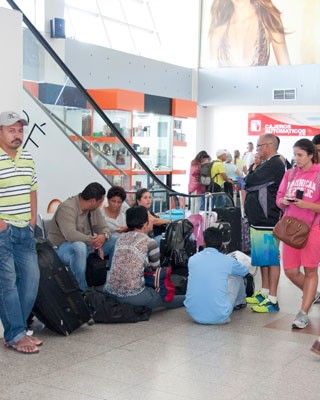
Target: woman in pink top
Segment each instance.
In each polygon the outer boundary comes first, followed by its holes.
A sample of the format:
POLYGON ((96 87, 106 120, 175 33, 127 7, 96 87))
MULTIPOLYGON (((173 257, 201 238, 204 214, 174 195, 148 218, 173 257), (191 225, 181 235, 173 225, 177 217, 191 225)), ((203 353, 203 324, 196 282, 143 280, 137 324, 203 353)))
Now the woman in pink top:
POLYGON ((320 167, 318 160, 317 150, 311 141, 307 139, 300 139, 295 143, 293 148, 296 166, 286 172, 280 185, 277 196, 277 205, 284 210, 285 215, 297 218, 309 224, 311 229, 306 246, 301 249, 295 249, 283 243, 281 249, 282 263, 286 275, 303 293, 301 309, 298 313, 291 327, 303 329, 309 324, 308 313, 311 306, 320 295, 317 291, 318 279, 318 267, 320 260, 320 255, 319 251, 320 245, 320 167), (304 272, 300 271, 300 266, 303 266, 304 272))
MULTIPOLYGON (((205 163, 210 162, 210 157, 206 151, 200 151, 196 156, 194 160, 191 161, 191 165, 190 169, 189 178, 188 190, 190 194, 204 194, 206 190, 206 186, 200 183, 200 166, 205 163)), ((199 212, 201 201, 201 197, 196 198, 191 198, 191 214, 195 214, 199 212)))

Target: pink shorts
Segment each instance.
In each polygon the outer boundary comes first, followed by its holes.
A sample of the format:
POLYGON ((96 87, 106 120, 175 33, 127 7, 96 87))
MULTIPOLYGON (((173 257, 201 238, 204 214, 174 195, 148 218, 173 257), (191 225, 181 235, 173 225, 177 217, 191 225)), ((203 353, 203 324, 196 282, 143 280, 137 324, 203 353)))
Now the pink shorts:
POLYGON ((319 225, 315 225, 311 230, 309 234, 308 241, 305 247, 301 249, 296 249, 289 246, 282 242, 280 248, 281 250, 281 263, 284 269, 299 268, 301 265, 305 268, 314 268, 319 266, 320 260, 320 229, 319 225))

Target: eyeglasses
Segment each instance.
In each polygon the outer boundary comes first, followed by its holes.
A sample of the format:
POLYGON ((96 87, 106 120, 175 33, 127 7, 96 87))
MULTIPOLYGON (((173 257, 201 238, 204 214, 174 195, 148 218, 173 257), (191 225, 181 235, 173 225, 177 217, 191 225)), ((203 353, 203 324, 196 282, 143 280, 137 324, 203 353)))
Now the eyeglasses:
POLYGON ((271 142, 267 142, 269 143, 257 144, 256 147, 257 148, 261 147, 265 145, 272 144, 271 142))

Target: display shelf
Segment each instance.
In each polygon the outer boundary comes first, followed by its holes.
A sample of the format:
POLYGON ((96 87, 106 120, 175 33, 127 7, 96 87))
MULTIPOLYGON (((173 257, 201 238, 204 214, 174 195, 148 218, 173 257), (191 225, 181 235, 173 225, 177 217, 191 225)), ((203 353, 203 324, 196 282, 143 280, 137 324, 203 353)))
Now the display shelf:
POLYGON ((187 142, 184 142, 173 140, 173 146, 182 147, 187 147, 187 142))

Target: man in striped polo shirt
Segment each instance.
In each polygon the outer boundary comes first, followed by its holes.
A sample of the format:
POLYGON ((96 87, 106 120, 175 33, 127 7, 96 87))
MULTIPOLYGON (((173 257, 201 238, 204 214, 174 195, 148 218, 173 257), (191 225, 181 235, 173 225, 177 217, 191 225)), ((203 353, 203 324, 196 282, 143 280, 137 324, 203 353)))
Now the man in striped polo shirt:
POLYGON ((33 160, 29 152, 21 147, 23 140, 23 127, 29 125, 27 121, 21 118, 19 114, 10 111, 0 113, 0 255, 0 315, 4 330, 4 345, 21 353, 32 354, 39 352, 38 346, 43 343, 38 339, 27 335, 27 319, 33 307, 37 295, 39 280, 39 271, 35 246, 34 231, 37 214, 37 195, 36 190, 38 185, 33 160))

